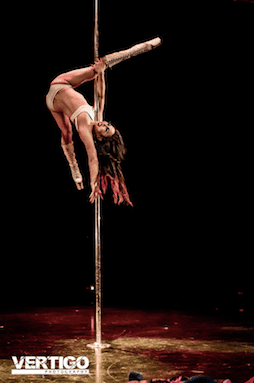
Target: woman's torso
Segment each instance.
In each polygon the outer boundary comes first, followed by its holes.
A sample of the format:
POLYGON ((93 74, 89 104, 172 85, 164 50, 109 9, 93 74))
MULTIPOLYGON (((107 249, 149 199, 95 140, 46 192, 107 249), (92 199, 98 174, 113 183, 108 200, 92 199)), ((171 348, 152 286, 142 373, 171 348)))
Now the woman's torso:
POLYGON ((89 105, 84 96, 75 90, 71 87, 67 88, 65 88, 59 91, 56 95, 54 101, 54 108, 56 112, 61 112, 65 114, 70 118, 71 116, 80 106, 85 105, 89 105))

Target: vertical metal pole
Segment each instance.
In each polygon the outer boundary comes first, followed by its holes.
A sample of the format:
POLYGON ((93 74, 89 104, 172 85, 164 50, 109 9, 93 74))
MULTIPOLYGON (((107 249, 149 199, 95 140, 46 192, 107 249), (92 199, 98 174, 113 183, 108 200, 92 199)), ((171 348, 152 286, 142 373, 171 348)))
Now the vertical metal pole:
MULTIPOLYGON (((96 342, 99 346, 101 343, 101 203, 99 195, 97 193, 95 200, 95 283, 96 305, 96 342)), ((99 33, 98 10, 98 0, 94 0, 94 62, 99 58, 99 33)), ((98 111, 99 107, 98 102, 97 85, 95 80, 94 85, 94 92, 95 114, 95 120, 99 121, 98 120, 98 111)))
POLYGON ((97 60, 99 57, 99 37, 98 20, 98 0, 94 0, 94 60, 97 60))
POLYGON ((97 194, 95 201, 95 283, 96 305, 95 309, 96 311, 96 342, 99 346, 101 343, 101 224, 100 226, 101 220, 101 203, 100 198, 97 194))
MULTIPOLYGON (((95 252, 95 309, 96 313, 95 317, 96 323, 96 342, 93 344, 88 344, 87 346, 93 349, 110 347, 111 344, 101 343, 101 318, 102 312, 101 308, 102 304, 101 300, 102 292, 101 280, 102 276, 101 257, 101 201, 100 197, 96 192, 95 199, 95 241, 94 245, 95 249, 94 254, 95 252)), ((99 58, 99 42, 98 15, 99 11, 98 8, 98 4, 99 0, 94 0, 94 62, 99 58)), ((99 105, 97 89, 97 83, 95 80, 94 85, 94 98, 95 116, 95 120, 98 121, 99 117, 99 105)), ((99 383, 100 379, 101 379, 97 370, 97 379, 96 383, 99 383)), ((97 364, 101 365, 99 362, 97 364)))

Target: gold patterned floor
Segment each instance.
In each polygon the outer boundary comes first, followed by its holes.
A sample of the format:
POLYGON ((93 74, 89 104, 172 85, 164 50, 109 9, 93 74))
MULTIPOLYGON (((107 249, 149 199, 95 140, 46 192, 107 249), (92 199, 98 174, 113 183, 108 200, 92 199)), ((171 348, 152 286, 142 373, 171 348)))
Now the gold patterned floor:
POLYGON ((146 380, 154 378, 172 378, 181 375, 189 377, 198 374, 204 374, 214 379, 224 379, 228 378, 235 382, 244 382, 254 375, 253 371, 254 363, 254 328, 249 321, 239 319, 229 320, 213 317, 197 315, 174 311, 152 311, 120 309, 105 309, 103 313, 102 338, 112 347, 101 350, 88 349, 87 344, 92 343, 95 339, 93 311, 91 308, 77 307, 66 307, 64 308, 42 308, 16 312, 6 313, 0 316, 0 331, 1 339, 0 382, 34 383, 65 382, 124 383, 128 381, 128 375, 131 370, 142 372, 146 380), (84 354, 89 360, 89 375, 85 376, 34 375, 28 376, 11 375, 10 370, 14 368, 11 355, 60 355, 64 356, 71 355, 77 357, 84 354))

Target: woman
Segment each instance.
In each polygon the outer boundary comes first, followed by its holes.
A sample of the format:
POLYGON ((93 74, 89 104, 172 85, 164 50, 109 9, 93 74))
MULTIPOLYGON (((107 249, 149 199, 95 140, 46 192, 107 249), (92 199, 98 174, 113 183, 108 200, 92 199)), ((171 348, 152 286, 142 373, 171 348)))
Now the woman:
POLYGON ((108 187, 109 180, 113 192, 114 202, 119 204, 125 201, 128 204, 132 205, 128 194, 120 164, 124 157, 126 150, 121 135, 117 129, 107 121, 103 121, 103 114, 105 98, 105 85, 104 72, 106 68, 104 59, 100 59, 92 66, 67 72, 59 75, 51 82, 49 91, 46 97, 46 103, 61 131, 61 144, 65 155, 69 163, 72 175, 78 189, 79 190, 83 189, 82 177, 75 157, 75 153, 72 138, 72 128, 70 120, 74 123, 81 139, 85 146, 88 157, 91 191, 90 198, 90 202, 94 203, 96 191, 102 197, 101 188, 104 194, 108 187), (73 89, 84 83, 91 80, 95 80, 97 84, 97 90, 99 103, 98 116, 98 121, 94 121, 94 108, 90 106, 82 95, 73 89))

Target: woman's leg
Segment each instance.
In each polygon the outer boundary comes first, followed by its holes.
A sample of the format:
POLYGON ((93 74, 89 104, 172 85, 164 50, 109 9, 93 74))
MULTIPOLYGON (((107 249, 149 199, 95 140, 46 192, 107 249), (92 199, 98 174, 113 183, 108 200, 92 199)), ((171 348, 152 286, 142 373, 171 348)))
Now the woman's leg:
POLYGON ((63 113, 50 110, 57 124, 61 131, 61 144, 64 145, 68 144, 72 142, 72 127, 69 118, 63 113))
POLYGON ((52 84, 57 83, 64 83, 72 85, 74 88, 77 87, 83 83, 86 82, 94 80, 97 76, 99 74, 95 71, 94 66, 90 66, 90 67, 83 68, 75 70, 74 70, 61 74, 55 78, 52 82, 52 84))
POLYGON ((117 52, 112 53, 105 56, 104 56, 103 60, 107 67, 111 67, 110 68, 119 63, 130 58, 149 51, 155 48, 161 44, 162 43, 161 39, 158 37, 151 40, 141 43, 135 45, 128 49, 117 52))
POLYGON ((72 139, 72 127, 68 117, 64 113, 60 113, 52 111, 51 112, 58 125, 61 130, 61 146, 69 164, 73 180, 76 184, 78 190, 83 189, 83 181, 76 158, 75 154, 74 145, 72 139))

